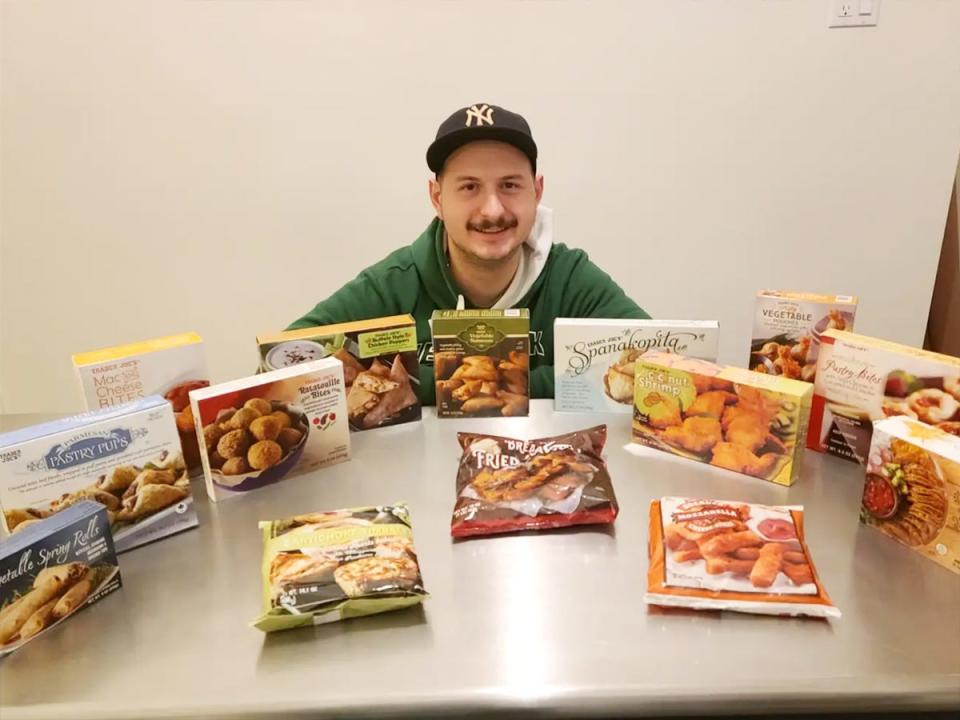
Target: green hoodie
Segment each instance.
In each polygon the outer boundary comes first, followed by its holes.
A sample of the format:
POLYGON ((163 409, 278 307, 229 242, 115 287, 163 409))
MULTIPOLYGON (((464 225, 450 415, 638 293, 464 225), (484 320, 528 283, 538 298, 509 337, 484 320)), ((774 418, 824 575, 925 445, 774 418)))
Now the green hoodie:
MULTIPOLYGON (((494 307, 520 307, 529 309, 531 350, 531 397, 552 399, 554 391, 553 321, 557 318, 649 318, 648 314, 629 298, 610 277, 590 261, 585 252, 552 242, 552 215, 549 209, 540 207, 531 237, 524 246, 520 267, 514 280, 494 307)), ((416 319, 420 361, 420 393, 422 402, 429 405, 435 403, 430 317, 434 310, 464 307, 464 296, 453 280, 445 248, 445 231, 441 221, 436 217, 413 244, 399 249, 369 268, 288 327, 294 329, 400 314, 410 314, 416 319)))

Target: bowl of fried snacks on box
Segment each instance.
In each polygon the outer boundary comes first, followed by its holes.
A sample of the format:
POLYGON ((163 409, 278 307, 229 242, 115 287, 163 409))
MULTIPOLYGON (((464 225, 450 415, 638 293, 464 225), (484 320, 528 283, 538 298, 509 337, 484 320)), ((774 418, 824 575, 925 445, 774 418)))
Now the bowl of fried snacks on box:
POLYGON ((577 525, 613 523, 618 513, 618 506, 609 474, 602 454, 607 434, 606 424, 554 437, 524 440, 472 433, 458 433, 458 439, 463 450, 457 478, 457 497, 450 532, 455 538, 525 530, 536 530, 577 525))
POLYGON ((650 502, 648 589, 644 599, 648 604, 706 610, 730 610, 747 613, 838 618, 842 614, 833 604, 819 580, 803 537, 803 508, 798 506, 783 507, 714 500, 666 497, 650 502))
POLYGON ((252 625, 266 632, 326 623, 409 607, 420 603, 427 597, 413 543, 409 512, 404 504, 394 504, 297 515, 286 519, 260 523, 263 544, 262 577, 262 613, 252 625))

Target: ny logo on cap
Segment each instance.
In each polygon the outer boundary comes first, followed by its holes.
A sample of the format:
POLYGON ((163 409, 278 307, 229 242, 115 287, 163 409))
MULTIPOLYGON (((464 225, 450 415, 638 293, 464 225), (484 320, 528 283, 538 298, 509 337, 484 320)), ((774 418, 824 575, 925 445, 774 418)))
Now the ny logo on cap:
POLYGON ((493 125, 493 108, 486 104, 479 106, 475 105, 467 109, 466 114, 466 127, 470 127, 474 125, 479 126, 483 126, 484 124, 493 125))

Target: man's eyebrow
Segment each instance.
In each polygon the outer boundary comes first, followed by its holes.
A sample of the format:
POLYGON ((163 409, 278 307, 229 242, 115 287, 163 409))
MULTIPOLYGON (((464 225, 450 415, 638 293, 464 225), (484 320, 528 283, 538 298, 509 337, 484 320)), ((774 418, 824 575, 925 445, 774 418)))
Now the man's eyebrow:
POLYGON ((501 181, 513 181, 525 179, 522 174, 511 174, 513 175, 508 175, 500 178, 501 181))
POLYGON ((466 175, 455 176, 454 182, 460 182, 469 181, 478 182, 481 180, 477 177, 466 175))

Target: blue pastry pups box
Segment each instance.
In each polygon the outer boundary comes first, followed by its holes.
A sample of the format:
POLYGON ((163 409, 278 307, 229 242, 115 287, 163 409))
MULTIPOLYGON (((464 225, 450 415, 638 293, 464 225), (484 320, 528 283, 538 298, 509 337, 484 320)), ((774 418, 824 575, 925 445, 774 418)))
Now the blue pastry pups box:
POLYGON ((121 586, 121 579, 106 509, 102 504, 84 500, 53 516, 33 524, 23 531, 0 542, 0 656, 10 653, 121 586))
POLYGON ((82 500, 92 500, 105 505, 117 552, 122 552, 197 525, 189 480, 171 404, 159 396, 151 396, 126 404, 0 434, 0 508, 3 512, 3 527, 9 533, 18 533, 39 520, 55 514, 82 500))

